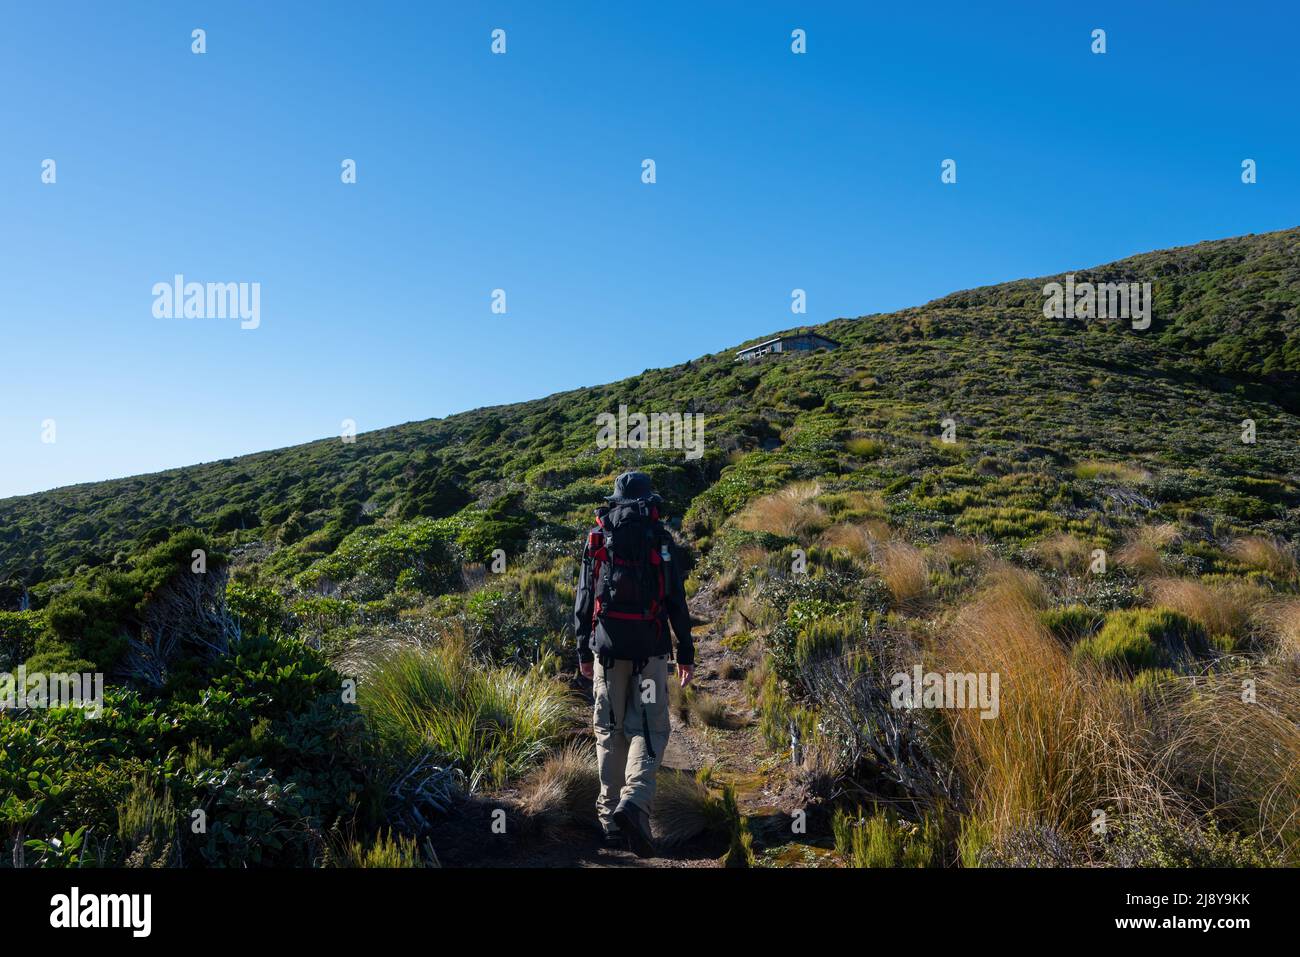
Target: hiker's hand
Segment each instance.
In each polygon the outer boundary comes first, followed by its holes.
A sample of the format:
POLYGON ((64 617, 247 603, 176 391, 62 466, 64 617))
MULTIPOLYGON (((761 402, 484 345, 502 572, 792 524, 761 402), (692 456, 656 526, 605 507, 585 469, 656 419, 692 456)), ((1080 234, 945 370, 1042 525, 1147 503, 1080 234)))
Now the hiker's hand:
POLYGON ((594 680, 594 666, 593 662, 580 662, 579 669, 582 676, 590 680, 594 680))
POLYGON ((692 665, 684 665, 679 663, 678 668, 680 687, 684 688, 690 683, 693 678, 693 674, 694 670, 692 665))

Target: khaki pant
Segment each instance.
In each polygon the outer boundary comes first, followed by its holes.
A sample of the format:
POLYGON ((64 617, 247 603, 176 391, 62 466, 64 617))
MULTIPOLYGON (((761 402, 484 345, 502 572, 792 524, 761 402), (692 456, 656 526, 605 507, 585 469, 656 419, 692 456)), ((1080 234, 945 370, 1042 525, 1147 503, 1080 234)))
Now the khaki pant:
POLYGON ((667 655, 650 658, 639 675, 639 688, 631 689, 633 661, 617 659, 611 669, 605 669, 597 659, 594 666, 594 725, 600 786, 597 811, 602 827, 614 827, 613 814, 621 800, 630 801, 649 814, 655 793, 655 774, 663 759, 670 732, 669 704, 667 682, 667 655), (649 727, 650 748, 644 732, 647 722, 649 727))

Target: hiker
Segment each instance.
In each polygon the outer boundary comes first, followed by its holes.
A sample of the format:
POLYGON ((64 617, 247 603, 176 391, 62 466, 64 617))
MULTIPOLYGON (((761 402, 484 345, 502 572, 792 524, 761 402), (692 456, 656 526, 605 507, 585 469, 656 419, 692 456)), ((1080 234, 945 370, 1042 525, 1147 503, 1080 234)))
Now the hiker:
POLYGON ((600 791, 596 809, 607 845, 625 845, 641 858, 654 855, 649 814, 655 791, 655 777, 669 739, 668 662, 673 653, 668 623, 677 637, 677 671, 682 688, 693 678, 694 653, 680 552, 660 518, 661 497, 654 493, 650 476, 631 470, 617 477, 614 493, 596 513, 598 525, 588 533, 576 595, 574 618, 581 675, 593 681, 594 719, 600 791))

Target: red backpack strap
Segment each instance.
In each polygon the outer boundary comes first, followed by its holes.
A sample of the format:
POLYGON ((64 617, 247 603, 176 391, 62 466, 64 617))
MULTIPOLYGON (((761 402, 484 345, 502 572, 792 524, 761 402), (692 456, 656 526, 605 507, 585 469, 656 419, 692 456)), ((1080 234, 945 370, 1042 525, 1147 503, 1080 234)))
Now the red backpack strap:
POLYGON ((671 546, 662 530, 656 538, 656 543, 650 555, 650 563, 656 569, 657 587, 657 595, 652 608, 657 621, 659 611, 664 607, 666 592, 666 567, 667 563, 662 554, 662 550, 671 546))
MULTIPOLYGON (((590 530, 588 537, 588 549, 593 561, 592 590, 596 591, 602 571, 602 565, 609 559, 603 531, 599 528, 590 530)), ((592 624, 595 627, 597 617, 600 613, 600 600, 597 596, 593 601, 592 624)))

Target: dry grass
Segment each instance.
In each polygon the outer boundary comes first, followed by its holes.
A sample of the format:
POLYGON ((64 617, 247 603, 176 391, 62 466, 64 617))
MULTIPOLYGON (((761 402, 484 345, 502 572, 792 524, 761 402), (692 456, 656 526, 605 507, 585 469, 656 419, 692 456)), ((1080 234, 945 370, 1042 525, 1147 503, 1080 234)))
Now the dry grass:
POLYGON ((1292 599, 1273 601, 1261 609, 1259 617, 1273 637, 1276 652, 1284 658, 1300 660, 1300 600, 1292 599))
POLYGON ((987 547, 975 539, 952 536, 946 536, 936 544, 936 551, 947 563, 951 567, 972 564, 978 564, 989 556, 987 547))
POLYGON ((1052 597, 1046 585, 1040 577, 1028 570, 1007 562, 999 561, 992 566, 985 577, 985 586, 993 592, 1005 592, 1015 596, 1031 608, 1046 609, 1052 605, 1052 597))
POLYGON ((737 552, 735 566, 739 571, 744 572, 756 567, 768 564, 772 558, 772 553, 758 545, 747 545, 737 552))
POLYGON ((718 666, 718 674, 721 679, 726 680, 740 680, 745 676, 747 669, 739 663, 729 658, 723 658, 718 666))
POLYGON ((736 565, 731 565, 719 572, 713 580, 715 594, 729 596, 736 593, 739 583, 743 580, 741 568, 736 565))
POLYGON ((1166 569, 1163 558, 1158 550, 1148 543, 1138 540, 1130 540, 1115 551, 1115 561, 1122 567, 1141 574, 1154 575, 1163 573, 1166 569))
POLYGON ((736 553, 735 560, 719 571, 713 580, 715 591, 722 595, 733 595, 740 592, 752 570, 761 567, 770 568, 774 562, 779 562, 781 558, 780 554, 770 552, 761 546, 756 544, 743 547, 736 553))
POLYGON ((826 513, 814 500, 822 488, 815 482, 799 482, 790 485, 777 492, 760 498, 749 504, 739 517, 738 524, 740 528, 751 531, 767 532, 803 541, 826 526, 826 513))
POLYGON ((1064 573, 1077 574, 1086 571, 1089 565, 1091 549, 1087 544, 1076 537, 1067 533, 1061 533, 1044 540, 1034 547, 1035 555, 1048 567, 1064 573))
POLYGON ((906 605, 921 599, 927 591, 928 573, 924 555, 921 550, 906 542, 892 541, 878 548, 876 554, 876 564, 880 575, 898 605, 906 605))
POLYGON ((1150 589, 1152 603, 1177 611, 1200 623, 1211 636, 1230 636, 1234 638, 1244 638, 1250 633, 1253 621, 1264 608, 1268 595, 1264 589, 1250 582, 1240 580, 1209 584, 1189 579, 1164 578, 1151 582, 1150 589))
POLYGON ((708 786, 696 774, 664 768, 657 775, 656 795, 651 812, 652 826, 658 841, 663 847, 672 847, 684 844, 708 832, 726 828, 726 820, 716 799, 712 795, 708 786))
POLYGON ((1167 773, 1184 791, 1220 819, 1257 836, 1261 843, 1294 864, 1300 861, 1300 717, 1300 676, 1292 665, 1271 669, 1257 668, 1247 672, 1226 672, 1164 686, 1156 723, 1161 750, 1157 756, 1167 773), (1253 698, 1242 693, 1247 677, 1253 684, 1253 698))
POLYGON ((689 697, 689 705, 692 716, 700 724, 707 727, 721 728, 729 726, 729 718, 726 704, 723 700, 704 692, 697 692, 689 697))
POLYGON ((1176 523, 1159 523, 1161 524, 1140 526, 1132 533, 1135 540, 1141 541, 1157 548, 1166 548, 1177 544, 1183 536, 1176 523))
POLYGON ((527 817, 546 826, 557 827, 595 818, 595 803, 600 790, 594 745, 591 741, 572 742, 554 753, 524 782, 519 804, 527 817))
POLYGON ((736 596, 730 601, 726 615, 726 622, 723 636, 728 637, 765 628, 773 614, 772 609, 759 600, 755 594, 747 592, 736 596))
POLYGON ((1181 536, 1177 525, 1170 523, 1142 526, 1129 531, 1124 544, 1115 551, 1115 560, 1120 566, 1142 574, 1157 575, 1166 572, 1165 562, 1160 550, 1177 543, 1181 536))
POLYGON ((1286 580, 1295 576, 1297 569, 1295 556, 1289 547, 1283 542, 1271 537, 1261 536, 1248 536, 1235 539, 1224 549, 1228 555, 1247 567, 1265 572, 1275 578, 1286 580))
POLYGON ((1151 481, 1151 474, 1144 469, 1123 463, 1091 461, 1077 463, 1075 470, 1076 477, 1085 480, 1092 479, 1130 484, 1143 484, 1151 481))
POLYGON ((971 795, 976 815, 1000 839, 1028 824, 1045 825, 1066 833, 1085 833, 1092 810, 1122 797, 1132 804, 1156 789, 1148 784, 1133 742, 1140 740, 1141 717, 1133 696, 1087 672, 1073 668, 1064 650, 1041 625, 1034 608, 1017 586, 1004 584, 993 587, 960 613, 939 651, 938 671, 998 673, 1000 682, 1000 712, 997 718, 982 720, 977 709, 954 709, 943 712, 951 724, 955 760, 971 795))
POLYGON ((682 688, 677 680, 669 680, 667 684, 669 695, 669 708, 670 714, 674 715, 681 724, 689 724, 691 717, 691 701, 694 695, 694 687, 682 688))
POLYGON ((869 561, 875 549, 881 541, 889 540, 890 533, 887 525, 882 522, 874 521, 860 524, 854 523, 838 523, 827 528, 821 533, 818 542, 824 548, 841 550, 863 562, 869 561))

